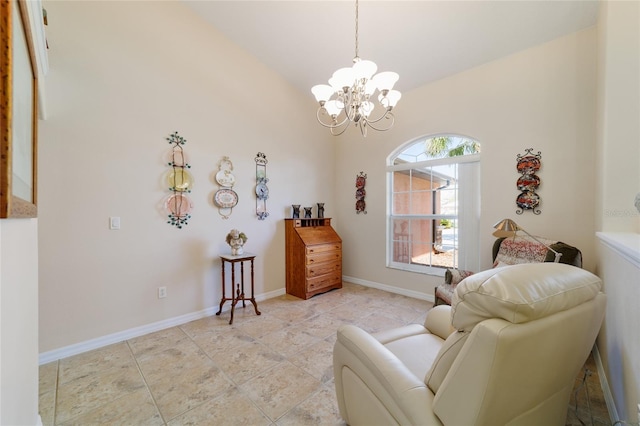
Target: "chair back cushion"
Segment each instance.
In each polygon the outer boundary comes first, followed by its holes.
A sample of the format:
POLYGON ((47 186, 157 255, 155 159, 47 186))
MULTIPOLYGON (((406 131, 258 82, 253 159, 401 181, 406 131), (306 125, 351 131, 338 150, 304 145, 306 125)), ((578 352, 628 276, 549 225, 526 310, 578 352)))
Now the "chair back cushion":
POLYGON ((594 298, 601 291, 601 280, 591 272, 572 266, 559 263, 534 263, 516 265, 492 269, 469 276, 457 285, 452 302, 452 326, 459 331, 470 331, 481 321, 491 318, 500 318, 513 323, 523 323, 551 315, 558 312, 572 308, 594 298))

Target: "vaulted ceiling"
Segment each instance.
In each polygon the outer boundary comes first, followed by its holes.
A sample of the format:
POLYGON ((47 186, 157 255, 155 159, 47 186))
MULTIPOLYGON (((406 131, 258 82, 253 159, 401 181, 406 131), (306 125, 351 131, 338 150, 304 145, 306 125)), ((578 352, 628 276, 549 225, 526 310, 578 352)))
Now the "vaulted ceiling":
MULTIPOLYGON (((359 4, 359 57, 377 62, 379 71, 395 71, 401 76, 395 88, 405 91, 596 24, 598 0, 555 0, 445 1, 361 0, 359 4)), ((355 53, 355 1, 340 0, 258 1, 183 1, 218 30, 311 97, 310 89, 313 85, 326 83, 336 69, 350 66, 355 53)))

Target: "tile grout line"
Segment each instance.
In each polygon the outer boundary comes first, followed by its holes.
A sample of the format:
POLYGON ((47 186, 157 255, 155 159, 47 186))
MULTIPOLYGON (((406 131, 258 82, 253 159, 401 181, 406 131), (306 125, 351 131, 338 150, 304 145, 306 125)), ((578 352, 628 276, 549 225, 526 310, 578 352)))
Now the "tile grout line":
MULTIPOLYGON (((242 384, 239 383, 225 373, 224 370, 220 369, 234 384, 238 391, 250 401, 255 408, 265 416, 272 424, 276 424, 283 417, 303 403, 319 393, 324 388, 325 384, 322 380, 318 380, 319 386, 317 391, 309 395, 293 407, 286 411, 277 418, 273 419, 251 398, 250 398, 242 388, 242 385, 250 381, 253 377, 249 378, 242 384)), ((316 381, 316 378, 305 370, 294 363, 290 358, 311 347, 319 343, 329 337, 322 338, 317 342, 311 343, 298 351, 285 357, 280 351, 263 342, 260 338, 250 336, 253 341, 269 351, 281 355, 284 360, 258 374, 264 374, 279 367, 285 362, 309 376, 316 381)), ((195 340, 184 330, 182 330, 203 353, 213 362, 216 363, 205 350, 199 346, 195 340)), ((309 318, 306 318, 305 321, 320 316, 320 313, 309 318)), ((285 329, 293 325, 288 323, 285 329)), ((200 406, 207 402, 203 402, 200 406)), ((274 318, 278 318, 276 315, 274 318)))
POLYGON ((60 360, 56 360, 56 374, 54 390, 53 412, 52 421, 53 425, 57 424, 56 420, 57 414, 57 410, 58 388, 60 380, 59 381, 60 369, 60 360))
POLYGON ((150 397, 153 402, 154 406, 160 417, 164 426, 168 425, 162 412, 159 408, 155 397, 152 392, 139 364, 138 360, 133 351, 130 344, 129 340, 126 340, 125 342, 128 348, 140 375, 142 379, 146 389, 150 397))
MULTIPOLYGON (((178 326, 181 330, 192 342, 210 361, 214 363, 220 372, 233 384, 235 389, 242 395, 246 397, 256 409, 264 415, 272 424, 275 423, 252 399, 245 395, 245 392, 241 389, 241 385, 237 382, 219 366, 203 348, 180 326, 178 326)), ((222 397, 228 393, 228 391, 215 397, 205 401, 175 416, 172 420, 189 412, 196 409, 209 402, 222 397)), ((252 336, 250 336, 253 340, 251 341, 258 343, 264 347, 268 347, 264 344, 252 336)), ((266 372, 275 367, 275 366, 265 370, 266 372)))

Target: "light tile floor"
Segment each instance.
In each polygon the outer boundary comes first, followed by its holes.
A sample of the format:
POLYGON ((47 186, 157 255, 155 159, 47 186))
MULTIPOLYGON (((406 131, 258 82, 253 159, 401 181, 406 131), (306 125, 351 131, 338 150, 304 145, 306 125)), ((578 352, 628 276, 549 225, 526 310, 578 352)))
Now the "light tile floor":
POLYGON ((566 423, 567 426, 582 426, 586 425, 597 426, 611 425, 612 423, 604 397, 595 361, 593 355, 590 355, 581 371, 576 379, 569 405, 566 423))
MULTIPOLYGON (((345 425, 338 413, 333 380, 332 353, 337 328, 342 324, 353 323, 370 332, 374 332, 414 322, 422 323, 432 303, 345 282, 343 289, 316 296, 306 301, 286 295, 258 303, 262 316, 256 316, 252 305, 236 310, 233 326, 228 324, 229 312, 209 317, 40 366, 40 413, 44 425, 279 425, 345 425)), ((579 398, 578 417, 589 419, 581 405, 584 401, 579 398)), ((570 411, 566 424, 580 424, 570 411)))

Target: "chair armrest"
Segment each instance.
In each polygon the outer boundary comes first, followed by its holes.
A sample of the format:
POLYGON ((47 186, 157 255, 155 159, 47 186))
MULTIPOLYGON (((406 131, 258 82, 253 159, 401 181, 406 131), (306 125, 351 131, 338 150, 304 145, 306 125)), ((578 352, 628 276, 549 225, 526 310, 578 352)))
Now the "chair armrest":
POLYGON ((475 273, 469 270, 465 270, 452 268, 447 268, 445 272, 445 284, 449 284, 454 287, 465 278, 475 273))
POLYGON ((438 305, 428 311, 424 326, 428 331, 444 340, 446 340, 449 335, 455 331, 451 323, 451 306, 447 305, 438 305))
MULTIPOLYGON (((397 357, 375 338, 363 330, 353 325, 346 325, 339 328, 333 354, 334 374, 337 396, 341 414, 348 424, 370 423, 377 412, 402 424, 442 425, 432 411, 434 394, 427 388, 422 378, 416 377, 397 357), (363 391, 363 386, 368 391, 363 391)), ((385 422, 384 418, 378 417, 376 423, 385 422)))

